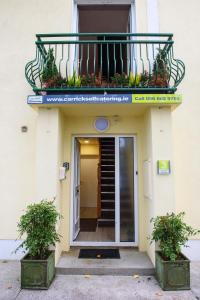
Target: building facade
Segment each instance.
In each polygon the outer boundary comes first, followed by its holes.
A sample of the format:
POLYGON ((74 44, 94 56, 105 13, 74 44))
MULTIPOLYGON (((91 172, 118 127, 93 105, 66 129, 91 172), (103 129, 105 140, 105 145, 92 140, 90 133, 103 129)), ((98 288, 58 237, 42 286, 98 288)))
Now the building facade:
MULTIPOLYGON (((28 204, 45 199, 55 199, 56 206, 64 217, 57 226, 62 239, 56 248, 57 260, 62 251, 68 251, 71 246, 127 246, 138 247, 139 251, 147 251, 153 262, 155 245, 150 245, 147 237, 151 232, 150 218, 172 212, 186 211, 186 222, 197 228, 200 227, 198 212, 198 187, 200 180, 199 166, 200 162, 199 120, 200 108, 198 101, 198 67, 199 63, 197 33, 200 23, 198 15, 200 3, 196 0, 184 3, 180 1, 145 0, 125 1, 71 0, 47 1, 20 1, 20 3, 11 0, 0 3, 2 36, 1 69, 0 73, 1 83, 1 146, 0 150, 1 180, 0 240, 3 246, 12 245, 17 237, 17 223, 21 214, 28 204)), ((192 240, 190 253, 199 245, 199 240, 192 240)))

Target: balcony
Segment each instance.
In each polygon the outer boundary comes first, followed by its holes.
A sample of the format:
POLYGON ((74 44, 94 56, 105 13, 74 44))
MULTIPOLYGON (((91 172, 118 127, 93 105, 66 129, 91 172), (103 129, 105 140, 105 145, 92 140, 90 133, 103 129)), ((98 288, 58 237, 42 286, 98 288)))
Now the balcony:
POLYGON ((148 93, 175 93, 185 74, 185 67, 182 61, 174 58, 173 43, 173 34, 138 34, 116 33, 81 33, 79 34, 37 34, 35 58, 26 64, 25 71, 26 78, 36 94, 78 93, 82 92, 93 93, 105 92, 148 93))

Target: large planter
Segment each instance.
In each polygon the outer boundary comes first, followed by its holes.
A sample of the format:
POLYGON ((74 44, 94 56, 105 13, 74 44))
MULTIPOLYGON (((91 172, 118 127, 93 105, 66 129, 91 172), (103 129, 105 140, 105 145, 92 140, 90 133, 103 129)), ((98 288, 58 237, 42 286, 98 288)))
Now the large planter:
POLYGON ((26 289, 48 289, 55 275, 55 252, 50 250, 48 258, 43 260, 34 260, 30 259, 29 255, 26 255, 21 261, 21 288, 26 289))
POLYGON ((156 251, 156 277, 162 289, 167 291, 180 290, 189 290, 190 288, 190 261, 183 255, 182 254, 183 259, 175 261, 175 262, 163 260, 160 254, 160 251, 156 251))

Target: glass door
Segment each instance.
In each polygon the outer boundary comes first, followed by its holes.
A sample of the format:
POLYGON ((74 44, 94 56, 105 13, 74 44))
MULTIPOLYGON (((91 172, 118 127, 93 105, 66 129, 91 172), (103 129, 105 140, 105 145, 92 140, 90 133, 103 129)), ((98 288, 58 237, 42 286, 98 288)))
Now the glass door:
MULTIPOLYGON (((73 245, 79 245, 86 246, 90 245, 97 246, 121 246, 136 246, 138 241, 138 233, 137 224, 138 220, 137 205, 137 174, 136 143, 136 138, 133 136, 107 136, 103 137, 95 136, 95 138, 101 138, 102 142, 107 142, 103 153, 102 160, 108 161, 113 160, 113 166, 103 163, 100 181, 104 187, 101 194, 102 206, 102 212, 106 214, 105 218, 111 210, 113 214, 113 229, 112 238, 103 239, 101 235, 98 239, 89 239, 87 238, 80 241, 75 241, 76 238, 80 230, 80 155, 80 146, 76 137, 75 140, 74 167, 73 196, 73 245), (110 158, 111 145, 109 144, 111 139, 113 140, 112 158, 110 158), (113 186, 112 191, 108 189, 108 184, 113 186), (113 206, 105 207, 103 204, 108 204, 113 206), (114 195, 112 199, 110 194, 114 195)), ((96 226, 103 232, 110 236, 110 232, 112 228, 107 228, 107 224, 102 224, 102 226, 96 226)), ((99 218, 102 219, 103 215, 99 218)))
POLYGON ((135 242, 135 214, 134 179, 135 171, 134 156, 135 158, 134 151, 134 137, 118 137, 119 161, 118 160, 119 180, 119 189, 118 194, 119 200, 116 202, 119 202, 118 207, 119 205, 119 216, 118 225, 119 235, 118 233, 119 242, 128 243, 135 242))

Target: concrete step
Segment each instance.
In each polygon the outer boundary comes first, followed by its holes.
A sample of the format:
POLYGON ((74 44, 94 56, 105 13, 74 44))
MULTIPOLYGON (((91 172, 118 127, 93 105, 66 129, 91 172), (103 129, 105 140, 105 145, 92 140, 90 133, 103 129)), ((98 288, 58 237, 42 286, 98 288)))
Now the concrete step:
POLYGON ((114 227, 115 225, 115 219, 113 218, 114 219, 110 218, 106 218, 102 217, 103 218, 99 218, 97 222, 98 222, 98 227, 114 227))
MULTIPOLYGON (((120 259, 80 259, 78 258, 80 247, 72 247, 69 252, 63 252, 56 267, 56 273, 64 275, 102 275, 131 276, 135 274, 142 276, 143 275, 149 276, 154 275, 155 271, 153 265, 145 252, 140 252, 135 248, 120 248, 120 259)), ((101 248, 109 248, 109 247, 98 247, 101 248)), ((90 248, 89 246, 84 248, 90 248)), ((115 247, 110 247, 111 249, 115 247)))

